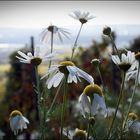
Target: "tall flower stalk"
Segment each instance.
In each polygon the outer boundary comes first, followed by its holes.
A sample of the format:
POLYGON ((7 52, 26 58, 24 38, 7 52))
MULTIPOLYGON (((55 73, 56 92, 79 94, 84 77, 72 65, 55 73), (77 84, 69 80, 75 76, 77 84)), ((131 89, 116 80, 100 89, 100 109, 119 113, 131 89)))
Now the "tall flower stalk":
MULTIPOLYGON (((126 72, 127 72, 132 69, 133 69, 133 64, 135 61, 134 53, 133 53, 129 51, 128 50, 127 55, 123 53, 122 52, 121 59, 120 59, 118 55, 112 55, 112 59, 115 64, 119 67, 122 72, 123 76, 122 79, 122 83, 120 92, 116 107, 115 113, 112 121, 110 127, 107 138, 109 138, 111 133, 111 131, 113 127, 116 117, 118 109, 121 99, 122 99, 122 123, 123 125, 124 118, 124 102, 122 98, 123 95, 124 97, 123 92, 124 87, 126 72)), ((123 136, 123 126, 122 124, 121 126, 121 140, 123 136)))
POLYGON ((67 75, 65 75, 64 82, 64 87, 63 100, 61 111, 61 129, 60 136, 60 140, 63 140, 63 133, 64 121, 64 117, 65 111, 67 104, 67 91, 68 87, 67 80, 67 75))
POLYGON ((120 92, 119 96, 116 107, 114 116, 110 126, 107 138, 108 140, 110 137, 110 135, 115 121, 117 113, 119 106, 123 93, 124 86, 125 80, 125 78, 126 72, 123 72, 122 83, 120 92))
POLYGON ((81 24, 79 31, 76 38, 72 49, 71 60, 73 60, 75 50, 76 50, 78 39, 81 32, 81 30, 84 24, 88 22, 88 20, 95 18, 93 16, 89 16, 89 12, 85 12, 81 13, 80 11, 76 11, 72 13, 74 14, 72 15, 71 13, 70 15, 71 17, 79 21, 81 24))
POLYGON ((132 105, 135 93, 138 82, 139 75, 140 71, 140 62, 138 62, 138 69, 136 78, 134 87, 133 92, 131 97, 131 101, 128 108, 125 120, 123 124, 123 128, 125 129, 126 121, 127 123, 128 118, 132 105))

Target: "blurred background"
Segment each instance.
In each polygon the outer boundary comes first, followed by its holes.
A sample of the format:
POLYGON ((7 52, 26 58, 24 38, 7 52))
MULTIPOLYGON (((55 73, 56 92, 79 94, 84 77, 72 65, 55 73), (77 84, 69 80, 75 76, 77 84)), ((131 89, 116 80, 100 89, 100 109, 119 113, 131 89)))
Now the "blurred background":
MULTIPOLYGON (((54 45, 54 50, 60 53, 58 61, 65 60, 69 60, 73 44, 81 24, 67 15, 76 10, 81 10, 81 12, 89 11, 92 16, 97 16, 84 25, 78 41, 78 47, 74 59, 76 65, 93 76, 97 84, 101 85, 101 81, 98 73, 95 67, 90 64, 91 60, 98 57, 101 61, 100 68, 106 90, 105 96, 108 107, 113 108, 117 97, 119 92, 121 80, 120 72, 119 71, 112 62, 109 55, 113 52, 112 45, 107 37, 102 35, 102 30, 105 24, 111 27, 113 32, 112 34, 117 46, 120 51, 125 48, 137 52, 140 50, 140 17, 139 19, 140 12, 139 5, 140 7, 140 2, 136 1, 134 2, 100 1, 77 2, 71 1, 66 2, 62 1, 32 1, 28 2, 22 1, 1 1, 0 6, 0 78, 0 139, 4 135, 3 139, 37 139, 38 117, 36 107, 36 96, 33 90, 32 81, 33 83, 32 70, 32 66, 25 64, 20 64, 16 57, 18 49, 27 52, 36 46, 40 46, 49 53, 50 51, 50 42, 44 43, 40 43, 40 37, 42 30, 52 24, 67 29, 71 33, 70 37, 62 42, 55 40, 54 45), (15 137, 10 129, 9 122, 9 115, 11 111, 16 109, 20 110, 30 121, 29 129, 25 130, 19 135, 15 137)), ((79 113, 77 101, 79 96, 87 84, 84 80, 83 83, 73 84, 73 83, 69 85, 69 108, 65 118, 70 117, 65 123, 65 126, 74 128, 79 127, 85 129, 83 117, 79 113)), ((58 108, 52 116, 52 120, 48 121, 47 128, 48 126, 48 139, 56 139, 59 134, 58 127, 59 129, 59 117, 59 110, 58 108)), ((132 80, 126 84, 126 104, 129 103, 130 94, 133 88, 134 81, 132 80)), ((140 112, 139 108, 140 104, 139 99, 140 99, 140 95, 136 94, 133 109, 139 116, 140 112)), ((47 63, 39 66, 39 72, 40 76, 43 76, 47 70, 47 63)), ((49 108, 55 94, 55 89, 53 89, 53 94, 48 98, 50 98, 46 105, 49 108)), ((61 96, 59 96, 56 102, 56 105, 62 102, 61 96)), ((139 86, 137 89, 137 93, 139 93, 139 86)), ((42 81, 42 86, 46 81, 42 81)), ((97 127, 97 129, 101 129, 97 127)))

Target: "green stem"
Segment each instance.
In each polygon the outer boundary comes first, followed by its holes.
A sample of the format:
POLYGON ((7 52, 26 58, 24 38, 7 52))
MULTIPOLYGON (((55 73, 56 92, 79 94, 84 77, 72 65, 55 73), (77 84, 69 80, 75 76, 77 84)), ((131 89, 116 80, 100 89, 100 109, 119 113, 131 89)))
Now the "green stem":
POLYGON ((72 48, 71 61, 73 59, 74 53, 77 46, 77 42, 82 28, 83 24, 81 24, 80 28, 75 41, 74 44, 73 48, 72 48))
POLYGON ((61 86, 62 86, 62 82, 61 82, 58 88, 54 98, 51 105, 50 109, 49 109, 47 114, 49 114, 51 111, 55 102, 60 90, 61 86))
POLYGON ((131 97, 131 101, 129 105, 128 109, 125 120, 123 125, 123 129, 125 129, 126 123, 128 119, 129 113, 131 109, 133 100, 134 98, 135 93, 138 81, 138 79, 140 71, 140 63, 138 64, 138 68, 137 77, 136 78, 134 87, 133 92, 131 97))
POLYGON ((41 94, 40 90, 39 81, 38 68, 37 66, 33 67, 35 68, 35 73, 36 81, 37 95, 37 104, 39 115, 38 113, 39 117, 39 131, 41 135, 40 139, 43 140, 42 137, 42 125, 43 127, 42 122, 41 108, 40 99, 41 101, 41 94))
POLYGON ((88 122, 87 133, 87 140, 89 140, 89 136, 90 128, 90 122, 88 122))
POLYGON ((96 131, 95 131, 93 126, 91 124, 92 134, 95 140, 97 140, 97 138, 96 131))
POLYGON ((60 140, 63 140, 63 131, 64 119, 64 115, 66 107, 67 99, 67 78, 65 75, 64 84, 64 89, 63 98, 63 102, 61 110, 61 127, 60 140))
POLYGON ((114 47, 118 56, 119 56, 119 52, 115 43, 111 35, 111 33, 109 36, 114 47))
POLYGON ((119 106, 122 96, 124 87, 125 79, 126 72, 123 72, 123 75, 121 88, 119 96, 116 107, 115 113, 112 121, 111 124, 108 134, 107 139, 109 139, 111 131, 113 127, 113 125, 115 121, 117 113, 119 106))
POLYGON ((105 90, 105 88, 103 80, 100 69, 99 70, 99 66, 97 66, 97 70, 99 74, 99 76, 101 80, 103 87, 104 92, 105 90))
MULTIPOLYGON (((53 53, 53 32, 51 32, 51 53, 53 53)), ((50 59, 48 68, 50 68, 52 61, 50 59)))

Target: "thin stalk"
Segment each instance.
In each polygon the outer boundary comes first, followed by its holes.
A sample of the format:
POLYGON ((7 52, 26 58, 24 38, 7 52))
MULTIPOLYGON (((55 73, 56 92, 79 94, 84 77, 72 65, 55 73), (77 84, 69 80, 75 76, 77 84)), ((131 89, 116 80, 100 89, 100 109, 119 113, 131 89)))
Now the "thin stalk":
MULTIPOLYGON (((52 31, 51 34, 51 53, 53 53, 53 36, 54 36, 52 31)), ((50 59, 48 68, 50 68, 51 64, 52 61, 50 59)))
POLYGON ((54 98, 51 105, 50 109, 48 111, 48 115, 52 109, 58 95, 61 87, 62 86, 62 82, 61 82, 58 88, 54 98))
POLYGON ((74 54, 77 44, 78 39, 82 28, 83 26, 83 24, 81 24, 80 28, 75 41, 74 44, 73 48, 72 48, 71 61, 73 58, 74 54))
MULTIPOLYGON (((35 66, 35 71, 36 83, 37 93, 38 91, 37 96, 37 104, 39 115, 38 113, 39 117, 39 131, 41 135, 42 138, 42 121, 41 108, 40 100, 41 98, 41 94, 40 89, 39 82, 38 69, 37 68, 39 67, 35 66)), ((43 139, 41 138, 40 138, 41 140, 43 139)))
POLYGON ((89 140, 89 136, 90 128, 90 122, 88 122, 87 133, 87 140, 89 140))
POLYGON ((97 138, 96 131, 95 131, 93 126, 91 124, 92 134, 95 140, 97 140, 97 138))
POLYGON ((101 80, 103 87, 104 92, 105 90, 105 88, 103 80, 100 69, 99 70, 99 66, 97 66, 97 70, 99 74, 99 76, 101 80))
POLYGON ((115 43, 111 35, 109 35, 109 36, 114 47, 118 56, 119 56, 119 52, 115 43))
POLYGON ((121 88, 119 96, 116 107, 115 113, 112 121, 111 124, 108 134, 107 139, 109 139, 111 131, 113 127, 113 125, 115 121, 117 113, 119 106, 122 96, 124 87, 125 79, 126 72, 123 72, 123 75, 121 88))
POLYGON ((64 120, 64 116, 66 107, 67 99, 67 84, 68 86, 67 82, 67 78, 65 75, 64 84, 64 89, 63 98, 63 102, 61 112, 61 127, 60 140, 63 140, 63 132, 64 120))
POLYGON ((138 68, 137 77, 136 78, 134 87, 133 92, 131 97, 131 101, 129 105, 128 109, 125 120, 123 125, 123 129, 125 129, 126 123, 128 119, 128 116, 132 106, 132 104, 134 97, 137 85, 138 81, 138 79, 140 71, 140 63, 138 64, 138 68))

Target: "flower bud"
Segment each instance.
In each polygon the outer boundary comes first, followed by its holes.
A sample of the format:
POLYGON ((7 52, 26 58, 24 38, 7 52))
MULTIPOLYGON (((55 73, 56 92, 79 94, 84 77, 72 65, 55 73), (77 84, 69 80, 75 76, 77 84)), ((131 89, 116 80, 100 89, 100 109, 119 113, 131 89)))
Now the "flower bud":
POLYGON ((104 35, 108 35, 108 37, 111 33, 111 28, 109 26, 105 26, 103 29, 103 33, 104 35))
POLYGON ((96 67, 99 65, 100 61, 101 60, 94 58, 96 59, 92 59, 91 63, 96 67))
POLYGON ((95 123, 95 118, 93 117, 89 117, 89 123, 92 125, 96 124, 95 123))

